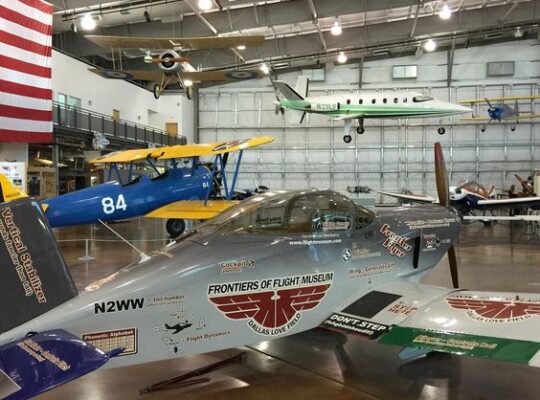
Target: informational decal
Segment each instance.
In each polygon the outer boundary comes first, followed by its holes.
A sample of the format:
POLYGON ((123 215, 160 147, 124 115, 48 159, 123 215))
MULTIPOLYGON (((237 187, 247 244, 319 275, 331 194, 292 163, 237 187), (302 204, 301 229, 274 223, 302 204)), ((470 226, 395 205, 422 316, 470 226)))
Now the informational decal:
POLYGON ((399 235, 392 231, 388 224, 384 224, 379 231, 384 234, 388 238, 383 242, 383 246, 388 250, 390 254, 399 258, 403 258, 406 254, 412 250, 412 246, 408 242, 410 239, 399 235))
POLYGON ((184 302, 184 295, 178 294, 172 294, 174 295, 160 296, 156 296, 146 299, 147 301, 146 307, 149 307, 165 305, 175 305, 180 304, 184 302))
POLYGON ((339 313, 333 313, 328 319, 323 322, 323 326, 330 329, 335 330, 343 331, 347 333, 351 333, 371 339, 375 339, 388 330, 388 326, 363 319, 351 315, 339 313))
POLYGON ((380 251, 374 252, 367 248, 360 248, 358 244, 353 242, 352 247, 352 258, 355 259, 362 259, 378 257, 382 256, 380 251))
POLYGON ((397 271, 398 267, 393 263, 385 263, 383 264, 354 268, 349 269, 348 274, 349 279, 356 279, 365 277, 370 276, 379 275, 383 274, 397 271))
POLYGON ((423 252, 435 251, 436 250, 442 245, 444 244, 448 244, 452 241, 449 239, 441 239, 434 233, 430 233, 432 234, 427 234, 423 235, 424 245, 422 249, 423 252))
POLYGON ((133 310, 142 309, 144 305, 144 298, 135 298, 131 299, 125 299, 94 303, 94 310, 95 314, 106 313, 111 313, 125 311, 133 310))
POLYGON ((257 333, 266 336, 273 336, 285 333, 296 325, 301 317, 301 312, 313 309, 317 307, 331 286, 334 276, 333 272, 311 274, 267 279, 228 283, 212 284, 208 285, 208 297, 210 302, 229 319, 236 320, 247 320, 247 325, 257 333))
POLYGON ((447 297, 446 301, 452 308, 466 310, 467 315, 471 318, 478 321, 490 323, 505 323, 521 321, 540 315, 540 301, 514 298, 495 300, 462 295, 463 296, 455 296, 447 297))
POLYGON ((386 311, 395 314, 400 314, 408 316, 413 314, 414 312, 418 310, 418 308, 405 303, 400 301, 392 306, 386 311))
POLYGON ((342 253, 342 257, 343 261, 348 262, 350 261, 352 257, 352 253, 350 249, 344 249, 342 253))
POLYGON ((186 329, 192 326, 193 324, 187 320, 173 324, 170 324, 170 325, 166 323, 164 324, 165 328, 166 329, 172 334, 174 335, 179 333, 185 329, 186 329))
POLYGON ((82 340, 89 343, 105 352, 108 352, 120 348, 124 349, 120 355, 120 356, 136 354, 138 346, 137 328, 124 328, 124 329, 87 333, 82 334, 82 340))
POLYGON ((404 222, 410 230, 414 230, 432 228, 448 227, 452 224, 459 221, 454 217, 447 218, 419 220, 407 221, 404 222))
POLYGON ((17 346, 39 362, 48 361, 63 371, 67 371, 72 367, 67 362, 61 359, 50 351, 45 349, 38 343, 31 338, 27 338, 17 343, 17 346))
POLYGON ((322 221, 322 230, 326 232, 330 231, 345 231, 349 229, 350 227, 350 221, 322 221))
POLYGON ((0 172, 15 186, 21 188, 25 192, 27 191, 26 182, 26 163, 22 162, 0 162, 0 172))
POLYGON ((202 341, 214 339, 219 338, 230 335, 232 333, 228 330, 224 330, 222 331, 210 332, 202 334, 186 336, 184 340, 182 341, 192 343, 202 341))
POLYGON ((234 260, 222 262, 218 264, 219 269, 221 274, 236 272, 237 273, 241 272, 245 269, 255 269, 255 259, 241 259, 239 260, 234 260))
POLYGON ((311 245, 330 244, 335 244, 342 243, 342 239, 338 238, 334 238, 336 239, 305 239, 297 241, 289 241, 289 245, 311 245))

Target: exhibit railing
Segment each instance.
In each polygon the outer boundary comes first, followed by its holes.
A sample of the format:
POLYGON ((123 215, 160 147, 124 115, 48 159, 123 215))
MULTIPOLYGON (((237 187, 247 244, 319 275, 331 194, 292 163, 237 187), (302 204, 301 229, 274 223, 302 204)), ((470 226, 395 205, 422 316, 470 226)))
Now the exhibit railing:
POLYGON ((126 141, 142 143, 153 143, 157 145, 163 145, 186 144, 186 139, 182 136, 177 137, 169 135, 166 131, 120 119, 116 119, 110 116, 103 114, 61 103, 55 101, 53 104, 53 122, 55 127, 65 128, 71 131, 94 134, 101 133, 107 137, 111 137, 126 141))

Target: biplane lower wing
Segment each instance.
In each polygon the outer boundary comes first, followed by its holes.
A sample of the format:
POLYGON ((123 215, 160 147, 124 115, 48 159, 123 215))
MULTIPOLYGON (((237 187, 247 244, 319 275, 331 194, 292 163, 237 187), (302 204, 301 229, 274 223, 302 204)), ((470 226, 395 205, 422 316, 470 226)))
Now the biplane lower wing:
POLYGON ((159 208, 145 215, 147 217, 153 218, 174 219, 208 219, 212 218, 238 203, 238 201, 220 200, 210 200, 205 203, 204 201, 193 200, 185 201, 181 200, 159 208))
POLYGON ((531 366, 540 367, 540 294, 529 294, 473 291, 449 289, 404 281, 395 281, 375 288, 341 311, 333 314, 322 324, 325 328, 355 334, 387 344, 429 351, 437 351, 524 364, 531 366))
MULTIPOLYGON (((105 69, 89 68, 89 72, 90 71, 104 78, 109 79, 135 80, 146 81, 161 81, 164 73, 157 70, 123 70, 105 69)), ((176 81, 179 79, 174 75, 170 75, 170 79, 176 81)))
MULTIPOLYGON (((540 118, 540 114, 521 114, 517 116, 514 116, 516 115, 510 117, 504 118, 501 119, 511 121, 520 120, 524 120, 531 119, 540 118)), ((464 117, 460 118, 460 120, 465 121, 489 121, 490 117, 479 116, 476 116, 472 117, 464 117)))

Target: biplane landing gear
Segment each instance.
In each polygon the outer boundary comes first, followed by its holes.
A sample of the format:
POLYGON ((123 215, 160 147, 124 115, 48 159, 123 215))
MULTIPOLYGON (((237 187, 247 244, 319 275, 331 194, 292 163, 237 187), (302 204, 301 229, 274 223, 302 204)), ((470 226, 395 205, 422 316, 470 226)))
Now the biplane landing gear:
POLYGON ((185 88, 185 92, 188 99, 189 100, 191 100, 193 95, 193 87, 191 86, 189 86, 185 88))
POLYGON ((363 134, 365 132, 365 128, 362 126, 360 126, 356 128, 357 135, 358 134, 363 134))
POLYGON ((515 124, 511 124, 510 127, 511 132, 515 132, 517 127, 515 124))
POLYGON ((485 132, 486 130, 486 126, 485 125, 481 125, 480 130, 482 131, 480 132, 485 132))
POLYGON ((186 225, 184 220, 182 219, 168 219, 166 223, 166 229, 170 236, 173 238, 179 237, 185 230, 186 225))
POLYGON ((350 143, 352 140, 352 136, 350 135, 344 135, 343 137, 343 141, 346 143, 350 143))
POLYGON ((446 131, 444 127, 440 127, 437 129, 437 133, 440 135, 444 135, 446 131))
POLYGON ((153 87, 153 94, 155 99, 159 99, 159 98, 161 94, 161 87, 160 85, 156 83, 153 87))

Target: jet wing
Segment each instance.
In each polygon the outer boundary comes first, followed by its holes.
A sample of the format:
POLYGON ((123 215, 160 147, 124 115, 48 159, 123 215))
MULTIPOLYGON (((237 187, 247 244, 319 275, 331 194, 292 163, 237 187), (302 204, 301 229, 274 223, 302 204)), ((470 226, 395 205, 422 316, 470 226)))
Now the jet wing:
MULTIPOLYGON (((105 69, 89 68, 89 72, 90 71, 104 78, 109 79, 139 80, 144 81, 161 81, 163 74, 164 73, 157 70, 142 70, 138 71, 132 70, 117 70, 105 69)), ((170 77, 175 80, 176 78, 174 75, 170 77)))
POLYGON ((392 192, 375 190, 378 193, 385 195, 403 200, 414 201, 412 202, 431 203, 436 203, 437 199, 431 196, 413 195, 397 193, 392 192))
POLYGON ((0 398, 10 400, 22 400, 31 398, 51 389, 98 369, 110 359, 121 352, 120 348, 107 353, 80 339, 63 330, 53 330, 39 333, 21 338, 0 347, 0 398))
POLYGON ((432 351, 437 351, 519 363, 540 367, 540 294, 529 294, 473 291, 448 289, 403 281, 394 281, 375 288, 339 312, 332 314, 322 325, 326 328, 359 335, 386 344, 432 351))
POLYGON ((184 201, 182 200, 166 205, 155 210, 146 215, 145 217, 171 219, 208 219, 212 218, 238 203, 238 201, 218 200, 209 200, 205 205, 203 201, 184 201))
POLYGON ((171 49, 191 50, 202 49, 225 48, 236 47, 242 45, 251 47, 261 45, 264 41, 266 37, 259 35, 247 36, 245 35, 237 36, 215 37, 195 37, 173 38, 132 37, 120 36, 85 35, 85 38, 98 45, 105 48, 131 48, 154 49, 171 49))
POLYGON ((142 160, 146 158, 162 159, 181 158, 186 158, 202 156, 211 156, 225 153, 238 151, 262 145, 273 141, 273 137, 256 137, 244 140, 235 140, 223 142, 216 142, 208 144, 198 144, 169 146, 153 149, 137 149, 115 152, 110 153, 90 161, 95 164, 100 163, 127 163, 142 160))
MULTIPOLYGON (((497 97, 487 98, 488 101, 491 102, 514 101, 517 100, 531 100, 540 99, 540 96, 511 96, 507 97, 497 97)), ((485 103, 487 104, 486 98, 481 98, 483 99, 470 99, 460 100, 459 103, 462 104, 468 104, 485 103)))

